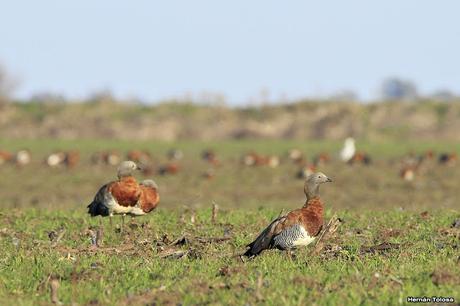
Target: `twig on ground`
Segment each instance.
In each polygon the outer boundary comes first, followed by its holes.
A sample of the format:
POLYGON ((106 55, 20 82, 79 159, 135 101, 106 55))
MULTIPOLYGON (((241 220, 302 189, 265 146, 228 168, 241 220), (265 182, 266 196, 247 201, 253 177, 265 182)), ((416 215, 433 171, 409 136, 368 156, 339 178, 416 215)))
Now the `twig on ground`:
POLYGON ((324 241, 336 232, 341 222, 341 221, 337 216, 335 213, 323 229, 320 234, 312 251, 312 254, 319 254, 325 246, 324 241))
POLYGON ((212 210, 212 223, 216 223, 219 209, 219 206, 215 203, 213 203, 212 210))
POLYGON ((62 305, 62 302, 59 301, 58 295, 58 291, 60 284, 59 285, 59 280, 55 277, 51 277, 49 284, 50 284, 50 292, 51 302, 54 304, 58 305, 62 305))

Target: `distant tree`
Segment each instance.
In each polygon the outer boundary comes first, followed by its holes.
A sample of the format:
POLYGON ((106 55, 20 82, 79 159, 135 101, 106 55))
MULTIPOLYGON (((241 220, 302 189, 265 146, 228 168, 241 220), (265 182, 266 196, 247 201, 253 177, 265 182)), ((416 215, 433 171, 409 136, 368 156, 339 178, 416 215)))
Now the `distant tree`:
POLYGON ((206 91, 202 91, 202 92, 198 94, 196 102, 198 102, 198 104, 209 105, 224 105, 226 100, 226 98, 224 94, 218 92, 206 91))
POLYGON ((432 99, 440 101, 444 101, 448 102, 453 100, 457 98, 457 96, 451 91, 446 89, 444 90, 439 90, 432 94, 431 97, 432 99))
POLYGON ((331 95, 329 99, 334 101, 347 102, 358 101, 359 99, 359 97, 354 91, 350 90, 341 90, 332 95, 331 95))
POLYGON ((0 108, 5 106, 6 105, 10 102, 10 96, 15 86, 5 67, 4 66, 0 64, 0 108))
POLYGON ((104 90, 100 90, 93 93, 89 96, 88 100, 90 103, 103 104, 107 104, 116 102, 116 100, 111 90, 109 89, 102 89, 104 90))
POLYGON ((390 78, 383 81, 381 89, 381 95, 384 100, 411 100, 417 98, 417 89, 414 83, 410 81, 397 78, 390 78))
POLYGON ((43 92, 41 93, 37 93, 31 96, 31 100, 34 102, 39 103, 61 103, 66 101, 66 99, 64 95, 48 92, 43 92))

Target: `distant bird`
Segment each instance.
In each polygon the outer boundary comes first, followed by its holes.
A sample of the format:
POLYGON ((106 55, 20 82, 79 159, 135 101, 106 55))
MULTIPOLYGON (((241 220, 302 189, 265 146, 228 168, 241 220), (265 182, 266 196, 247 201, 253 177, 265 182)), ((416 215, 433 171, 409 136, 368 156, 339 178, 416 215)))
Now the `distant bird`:
POLYGON ((311 175, 305 180, 304 190, 307 200, 305 204, 302 208, 292 211, 285 215, 281 216, 276 219, 251 243, 246 247, 250 248, 242 255, 252 257, 259 255, 263 250, 272 249, 288 250, 290 255, 290 250, 300 246, 305 246, 311 243, 319 234, 323 225, 323 204, 320 198, 319 189, 320 185, 332 181, 329 177, 320 172, 311 175))
POLYGON ((106 164, 114 166, 115 165, 119 164, 121 160, 120 154, 118 152, 114 151, 110 151, 105 154, 103 159, 106 164))
POLYGON ((289 159, 293 161, 294 163, 299 164, 303 162, 304 162, 305 159, 303 154, 301 150, 297 149, 292 149, 288 151, 288 155, 289 159))
POLYGON ((269 167, 274 168, 278 167, 280 164, 280 159, 277 155, 274 155, 267 157, 267 162, 266 162, 269 167))
POLYGON ((13 156, 14 155, 7 151, 0 151, 0 165, 1 165, 8 162, 12 160, 13 156))
POLYGON ((322 166, 329 162, 330 160, 331 159, 329 154, 325 152, 322 152, 313 157, 313 165, 316 166, 322 166))
POLYGON ((435 159, 435 155, 433 151, 434 150, 429 150, 425 152, 422 154, 418 156, 419 160, 424 161, 433 161, 435 159))
POLYGON ((350 159, 349 159, 347 163, 351 165, 356 163, 360 163, 366 165, 370 165, 372 161, 370 155, 364 152, 358 152, 354 154, 354 156, 350 159))
POLYGON ((71 169, 75 167, 79 163, 80 159, 80 152, 77 150, 73 150, 71 151, 65 152, 65 157, 63 162, 66 166, 66 167, 71 169))
POLYGON ((208 149, 202 152, 202 159, 214 166, 218 166, 220 165, 220 161, 218 159, 216 154, 213 150, 209 149, 208 149))
POLYGON ((184 156, 183 152, 181 150, 177 149, 171 149, 167 152, 167 156, 169 160, 181 160, 184 156))
POLYGON ((127 153, 127 159, 135 162, 139 164, 144 165, 150 164, 150 163, 152 159, 151 154, 147 151, 136 150, 132 150, 127 153))
POLYGON ((340 157, 343 162, 347 162, 351 160, 355 154, 356 152, 355 142, 354 138, 353 138, 350 137, 345 140, 344 145, 340 153, 340 157))
POLYGON ((261 155, 255 152, 250 152, 246 154, 245 154, 242 159, 243 164, 247 166, 268 166, 272 168, 275 168, 279 166, 280 162, 279 156, 275 155, 267 156, 261 155))
MULTIPOLYGON (((92 202, 87 206, 88 212, 91 216, 95 216, 99 215, 104 216, 109 216, 112 224, 111 217, 115 214, 121 214, 123 223, 124 223, 124 215, 128 214, 133 215, 144 215, 146 212, 139 205, 139 200, 142 196, 143 190, 132 175, 135 170, 141 170, 134 161, 124 161, 119 165, 117 173, 118 179, 119 180, 110 182, 102 186, 96 194, 92 202)), ((149 183, 144 187, 150 187, 149 183)))
POLYGON ((91 157, 91 162, 94 164, 102 164, 114 166, 119 164, 121 160, 120 155, 118 152, 114 151, 101 151, 103 152, 98 152, 94 153, 91 157))
POLYGON ((439 164, 441 164, 451 166, 455 165, 458 159, 458 157, 456 153, 441 153, 439 156, 438 160, 439 164))
POLYGON ((418 167, 417 165, 404 165, 400 172, 400 177, 406 181, 411 182, 409 181, 413 181, 416 175, 418 167))
POLYGON ((300 179, 306 179, 316 171, 316 166, 313 164, 309 164, 302 166, 298 171, 296 177, 300 179))
POLYGON ((245 154, 242 159, 243 164, 247 166, 258 166, 262 165, 266 163, 264 157, 255 152, 250 152, 246 154, 245 154))
POLYGON ((403 180, 410 182, 414 180, 419 173, 421 171, 419 171, 422 165, 425 161, 425 158, 421 158, 420 156, 417 156, 413 153, 409 153, 402 161, 402 166, 399 175, 403 180))
POLYGON ((53 168, 56 167, 57 167, 64 163, 66 157, 66 153, 62 151, 57 151, 59 152, 50 153, 52 154, 48 155, 45 161, 45 162, 48 166, 53 168))
POLYGON ((180 169, 180 165, 174 162, 169 162, 165 164, 158 167, 158 174, 161 175, 173 175, 177 173, 180 169))
POLYGON ((30 163, 31 161, 31 154, 29 150, 25 149, 21 150, 19 150, 15 155, 15 161, 16 165, 20 166, 24 166, 30 163))
POLYGON ((46 158, 45 163, 50 167, 54 168, 59 166, 64 165, 68 168, 74 168, 78 163, 80 159, 80 154, 78 150, 73 150, 71 151, 58 151, 51 154, 46 158))

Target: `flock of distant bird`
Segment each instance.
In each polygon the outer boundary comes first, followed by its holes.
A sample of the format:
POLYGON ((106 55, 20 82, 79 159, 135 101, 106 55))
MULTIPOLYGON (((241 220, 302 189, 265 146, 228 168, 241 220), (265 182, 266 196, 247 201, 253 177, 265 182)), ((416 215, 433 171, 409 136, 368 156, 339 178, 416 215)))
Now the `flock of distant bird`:
MULTIPOLYGON (((116 166, 123 160, 131 160, 142 166, 142 171, 143 176, 177 174, 181 169, 180 161, 184 156, 182 150, 172 149, 167 152, 167 161, 157 165, 153 161, 152 155, 147 150, 131 150, 124 156, 114 150, 96 152, 91 155, 90 162, 94 165, 103 165, 116 166)), ((437 156, 430 150, 420 155, 410 153, 403 157, 400 164, 399 176, 406 181, 414 180, 426 164, 435 162, 445 165, 454 165, 458 159, 456 152, 442 153, 437 156)), ((290 149, 285 156, 299 167, 295 175, 300 179, 305 179, 319 168, 333 159, 328 153, 323 152, 316 155, 309 161, 300 149, 290 149)), ((70 150, 66 151, 55 151, 44 158, 44 164, 51 168, 62 168, 73 169, 80 163, 81 159, 79 150, 70 150)), ((354 138, 347 138, 339 155, 341 161, 350 165, 357 164, 371 165, 372 160, 368 153, 356 150, 354 138)), ((278 155, 265 155, 252 151, 243 155, 241 159, 242 164, 249 167, 258 167, 265 166, 276 169, 284 160, 278 155)), ((4 164, 14 164, 20 167, 26 166, 32 162, 32 156, 30 150, 24 149, 16 152, 10 152, 0 149, 0 166, 4 164)), ((202 152, 201 157, 208 164, 208 168, 203 172, 202 177, 208 179, 215 178, 215 169, 223 164, 212 149, 207 149, 202 152)))
MULTIPOLYGON (((128 161, 122 161, 121 156, 115 151, 97 152, 91 156, 91 163, 118 166, 117 179, 103 185, 97 192, 93 200, 88 206, 88 213, 92 216, 109 216, 112 225, 112 215, 121 215, 123 228, 125 215, 140 216, 151 212, 158 206, 160 198, 158 185, 151 179, 144 180, 139 183, 133 175, 135 171, 142 171, 143 176, 156 174, 163 175, 176 173, 180 170, 179 162, 184 156, 181 150, 172 149, 167 154, 168 162, 152 169, 152 158, 149 152, 137 150, 129 151, 126 157, 128 161)), ((267 226, 248 247, 244 255, 251 257, 259 255, 263 250, 275 248, 284 250, 288 250, 311 243, 319 234, 323 225, 324 209, 319 193, 320 185, 333 181, 323 173, 317 172, 317 168, 332 160, 328 153, 321 153, 315 156, 310 164, 300 150, 293 149, 288 152, 288 158, 301 167, 296 176, 305 180, 304 189, 306 201, 303 207, 278 217, 267 226)), ((400 175, 404 180, 412 181, 425 163, 437 160, 432 150, 420 155, 410 154, 403 159, 400 175)), ((350 164, 361 163, 367 166, 373 162, 367 153, 357 151, 354 138, 347 138, 342 149, 339 154, 341 161, 350 164)), ((64 166, 68 168, 75 168, 80 160, 80 153, 74 150, 54 152, 46 157, 45 164, 50 167, 64 166)), ((241 160, 242 164, 249 167, 264 166, 275 168, 280 164, 280 158, 275 155, 262 155, 255 152, 251 152, 244 155, 241 160)), ((21 150, 15 153, 0 150, 0 165, 7 163, 13 163, 19 166, 24 166, 33 161, 29 150, 21 150)), ((213 169, 222 164, 213 150, 206 150, 202 152, 202 157, 211 167, 203 176, 207 178, 214 177, 213 169)), ((437 159, 438 164, 454 165, 458 159, 456 153, 441 153, 437 159)))
POLYGON ((32 159, 31 154, 29 150, 20 150, 13 154, 13 153, 6 151, 4 151, 0 150, 0 165, 2 165, 8 163, 13 163, 19 166, 24 166, 30 163, 32 159))
POLYGON ((442 153, 438 156, 436 162, 436 157, 432 150, 429 150, 424 153, 419 155, 412 153, 408 154, 403 160, 401 169, 399 174, 401 178, 407 181, 413 181, 420 173, 424 171, 425 167, 436 163, 447 166, 454 166, 458 160, 458 156, 455 152, 451 153, 442 153))

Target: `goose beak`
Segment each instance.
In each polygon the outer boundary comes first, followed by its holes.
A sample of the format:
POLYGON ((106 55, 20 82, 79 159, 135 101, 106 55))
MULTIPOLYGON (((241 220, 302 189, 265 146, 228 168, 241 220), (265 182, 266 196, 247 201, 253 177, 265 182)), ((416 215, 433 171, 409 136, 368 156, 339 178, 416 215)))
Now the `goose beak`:
POLYGON ((331 178, 328 177, 326 181, 327 182, 333 182, 331 178))

